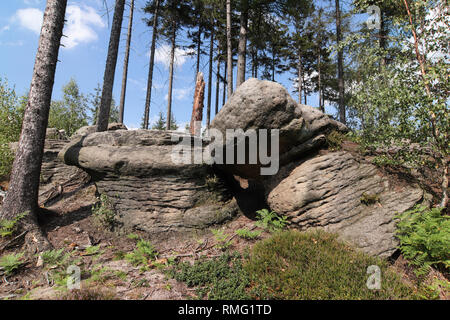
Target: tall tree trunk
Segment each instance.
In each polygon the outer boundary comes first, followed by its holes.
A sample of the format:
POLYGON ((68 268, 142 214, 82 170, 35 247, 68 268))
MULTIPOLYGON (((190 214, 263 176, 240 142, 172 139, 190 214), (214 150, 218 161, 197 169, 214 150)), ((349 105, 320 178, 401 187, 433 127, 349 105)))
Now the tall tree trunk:
POLYGON ((206 118, 207 124, 207 128, 209 128, 211 117, 211 112, 212 92, 212 85, 213 67, 213 63, 214 43, 214 26, 211 31, 210 40, 210 46, 209 63, 209 67, 208 86, 208 90, 207 111, 207 120, 206 118))
MULTIPOLYGON (((338 94, 339 114, 340 122, 346 125, 346 114, 344 98, 344 83, 343 60, 343 52, 341 48, 338 52, 337 64, 338 68, 338 94)), ((339 0, 335 0, 336 8, 336 34, 337 44, 339 45, 342 39, 341 30, 341 19, 340 4, 339 0)))
POLYGON ((233 92, 233 61, 232 50, 231 19, 231 0, 227 0, 226 3, 226 8, 227 24, 226 28, 227 42, 227 71, 228 95, 228 99, 230 98, 233 92))
POLYGON ((131 0, 130 7, 130 13, 128 29, 127 35, 127 39, 125 55, 123 68, 122 83, 121 95, 120 99, 119 118, 119 123, 123 123, 124 114, 124 110, 126 91, 127 84, 128 66, 129 60, 130 48, 132 33, 133 18, 134 8, 134 0, 131 0))
POLYGON ((302 54, 300 49, 299 48, 298 57, 298 95, 300 105, 302 102, 302 98, 303 82, 303 73, 302 58, 302 54))
POLYGON ((385 36, 386 34, 385 25, 383 13, 384 12, 380 11, 380 20, 379 39, 379 44, 380 48, 383 52, 382 54, 383 54, 381 62, 381 66, 385 66, 386 64, 386 55, 385 57, 384 51, 386 48, 386 41, 385 36))
POLYGON ((220 86, 220 71, 221 61, 218 55, 217 60, 217 65, 216 84, 216 92, 215 111, 215 115, 217 115, 219 110, 219 104, 220 86))
POLYGON ((319 110, 323 112, 325 112, 324 106, 323 105, 322 94, 321 75, 321 54, 319 49, 318 58, 318 86, 319 104, 319 110))
POLYGON ((224 78, 223 85, 223 91, 222 102, 222 106, 224 106, 226 101, 227 101, 227 72, 228 68, 227 67, 228 63, 229 62, 225 61, 225 69, 223 73, 223 80, 224 78))
POLYGON ((159 12, 160 0, 156 0, 155 5, 156 3, 154 14, 153 24, 152 29, 153 29, 152 34, 152 38, 150 54, 149 68, 147 84, 146 100, 145 104, 144 119, 144 128, 147 129, 149 128, 149 121, 150 107, 151 99, 152 85, 154 65, 156 46, 156 41, 158 34, 158 22, 159 12))
POLYGON ((191 118, 190 127, 190 131, 191 135, 200 136, 201 132, 201 127, 197 126, 197 122, 201 122, 203 117, 204 97, 205 84, 204 80, 203 73, 199 72, 197 75, 196 82, 194 97, 193 109, 191 118))
POLYGON ((245 82, 246 64, 246 55, 247 43, 248 21, 248 0, 244 0, 242 6, 241 14, 240 19, 240 33, 238 49, 237 75, 237 79, 236 88, 238 88, 241 84, 245 82))
POLYGON ((176 44, 176 23, 174 20, 173 24, 172 39, 170 58, 169 77, 169 86, 168 99, 166 127, 167 130, 170 130, 171 126, 171 117, 172 97, 173 81, 174 67, 174 63, 176 44))
POLYGON ((125 2, 125 0, 116 0, 110 38, 109 43, 108 52, 104 76, 102 94, 97 123, 97 132, 106 131, 108 127, 114 81, 120 38, 125 2))
POLYGON ((200 22, 199 22, 197 38, 197 43, 196 66, 196 72, 195 83, 197 80, 197 76, 200 71, 201 53, 201 41, 202 27, 200 22))
POLYGON ((228 68, 227 67, 228 63, 229 62, 225 61, 224 74, 223 91, 223 97, 222 106, 225 105, 226 100, 227 84, 227 72, 228 68))
POLYGON ((12 169, 10 184, 0 215, 1 219, 12 219, 21 213, 28 212, 27 216, 21 220, 23 229, 28 232, 25 238, 29 251, 41 251, 52 247, 38 226, 37 218, 38 210, 38 195, 41 167, 44 149, 45 138, 55 74, 67 3, 67 0, 47 0, 36 57, 27 106, 25 111, 19 143, 12 169))

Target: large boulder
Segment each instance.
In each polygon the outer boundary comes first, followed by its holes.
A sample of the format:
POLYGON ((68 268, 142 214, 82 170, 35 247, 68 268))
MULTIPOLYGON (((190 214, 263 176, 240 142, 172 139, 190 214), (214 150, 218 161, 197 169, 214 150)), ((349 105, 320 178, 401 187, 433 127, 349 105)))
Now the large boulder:
POLYGON ((292 225, 302 230, 313 228, 319 228, 332 232, 336 232, 341 238, 349 241, 357 247, 370 254, 385 257, 392 255, 395 251, 398 244, 395 234, 395 215, 411 208, 416 204, 424 199, 424 193, 419 186, 391 181, 388 177, 382 175, 374 165, 357 159, 350 153, 342 151, 325 154, 315 157, 300 164, 284 178, 280 177, 280 181, 268 187, 269 191, 267 201, 270 208, 280 214, 288 217, 292 225))
MULTIPOLYGON (((92 134, 77 137, 61 151, 59 156, 66 164, 77 166, 90 174, 100 194, 106 194, 113 204, 120 220, 125 227, 144 230, 150 233, 156 233, 168 231, 179 231, 197 228, 202 228, 225 221, 237 213, 237 206, 235 201, 218 178, 213 173, 207 164, 185 164, 172 161, 173 149, 178 140, 172 142, 172 136, 184 137, 194 144, 195 138, 177 132, 150 130, 140 130, 128 131, 120 130, 92 134)), ((204 149, 200 139, 198 148, 204 149)))
MULTIPOLYGON (((309 106, 297 104, 282 85, 274 82, 260 80, 252 78, 243 83, 233 94, 211 123, 211 128, 219 130, 224 137, 224 151, 226 142, 226 129, 241 129, 245 132, 250 129, 279 129, 279 146, 280 166, 299 157, 305 156, 308 151, 323 145, 325 141, 325 135, 333 130, 345 132, 347 130, 346 126, 336 121, 319 111, 309 106)), ((245 178, 259 178, 261 164, 252 165, 247 163, 239 165, 227 165, 222 167, 227 171, 245 178)), ((239 142, 234 141, 235 147, 239 142)))

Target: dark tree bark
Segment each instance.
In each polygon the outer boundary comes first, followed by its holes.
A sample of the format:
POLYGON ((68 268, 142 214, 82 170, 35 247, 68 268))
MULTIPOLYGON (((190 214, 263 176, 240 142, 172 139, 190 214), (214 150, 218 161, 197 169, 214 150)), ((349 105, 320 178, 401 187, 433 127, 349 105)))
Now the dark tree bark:
POLYGON ((230 98, 233 92, 233 64, 232 47, 231 20, 231 0, 227 0, 226 3, 226 11, 227 21, 226 25, 227 47, 227 71, 228 95, 228 99, 230 98))
POLYGON ((215 111, 215 115, 217 115, 219 110, 219 104, 220 86, 220 73, 221 61, 219 57, 217 57, 217 65, 216 84, 216 92, 215 111))
POLYGON ((38 208, 38 193, 45 138, 55 74, 64 22, 67 0, 48 0, 45 11, 29 94, 29 98, 25 112, 19 144, 12 170, 9 188, 5 199, 0 217, 4 219, 12 219, 21 213, 28 212, 27 216, 22 221, 22 227, 28 232, 25 239, 28 249, 33 252, 46 250, 52 246, 39 228, 37 220, 38 208))
POLYGON ((144 128, 147 129, 149 128, 149 121, 150 107, 151 99, 152 85, 154 65, 156 46, 156 41, 158 34, 158 24, 159 10, 160 0, 156 0, 155 12, 154 12, 152 40, 150 54, 149 70, 148 75, 147 86, 146 99, 144 115, 144 128))
POLYGON ((110 112, 112 96, 117 59, 120 40, 121 29, 125 4, 125 0, 116 0, 114 13, 110 37, 104 77, 102 94, 97 123, 97 131, 99 132, 107 130, 110 112))
POLYGON ((207 109, 207 120, 206 118, 207 124, 207 128, 209 128, 211 118, 211 114, 212 94, 212 85, 213 67, 213 63, 214 43, 214 26, 211 31, 210 39, 210 43, 209 64, 209 69, 208 84, 208 88, 207 109))
MULTIPOLYGON (((343 60, 343 52, 341 48, 338 52, 337 62, 338 72, 338 96, 339 114, 340 122, 346 124, 346 114, 344 98, 344 83, 343 60)), ((336 8, 336 34, 337 44, 339 45, 342 39, 341 30, 341 19, 340 4, 339 0, 335 0, 336 8)))
POLYGON ((119 122, 123 124, 124 110, 125 101, 127 82, 128 68, 129 60, 130 48, 132 33, 133 18, 134 8, 134 0, 131 0, 130 7, 130 13, 128 29, 127 35, 127 39, 123 70, 122 85, 120 101, 119 116, 119 122))
POLYGON ((227 72, 228 68, 227 67, 228 63, 229 62, 225 61, 224 74, 223 91, 222 107, 224 104, 225 106, 227 90, 227 85, 228 81, 227 80, 227 72))
POLYGON ((168 99, 166 129, 170 131, 171 125, 171 115, 172 99, 173 81, 174 67, 174 63, 176 44, 176 21, 173 21, 173 29, 171 39, 171 51, 170 56, 169 77, 169 86, 168 99))
POLYGON ((303 73, 302 56, 300 48, 298 51, 298 94, 299 102, 301 105, 302 101, 302 97, 303 83, 303 73))
POLYGON ((240 19, 240 33, 238 49, 237 75, 237 79, 236 88, 238 88, 241 84, 245 82, 246 64, 246 54, 247 44, 248 22, 248 0, 244 0, 242 5, 242 9, 240 19))

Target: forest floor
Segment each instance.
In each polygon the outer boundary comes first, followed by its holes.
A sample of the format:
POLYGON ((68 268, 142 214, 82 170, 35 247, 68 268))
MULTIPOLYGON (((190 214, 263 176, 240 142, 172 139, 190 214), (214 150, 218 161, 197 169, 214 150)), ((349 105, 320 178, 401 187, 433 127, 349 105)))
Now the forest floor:
MULTIPOLYGON (((93 212, 93 206, 99 201, 95 185, 91 183, 86 185, 76 185, 68 188, 41 211, 40 223, 56 251, 62 248, 61 254, 51 263, 44 264, 37 256, 24 256, 13 274, 8 275, 0 270, 0 299, 68 299, 72 298, 66 288, 68 265, 77 265, 81 271, 81 288, 89 292, 90 298, 110 298, 128 300, 159 300, 192 299, 197 298, 196 288, 191 287, 168 276, 166 270, 174 260, 178 262, 183 261, 193 262, 204 256, 211 258, 220 256, 225 252, 219 247, 224 243, 229 241, 228 252, 235 251, 243 253, 252 248, 257 242, 270 237, 270 233, 257 227, 256 221, 242 215, 220 227, 227 240, 221 240, 211 230, 195 231, 167 235, 163 238, 151 237, 140 231, 134 231, 131 235, 119 228, 113 231, 101 224, 93 212), (140 265, 134 265, 125 257, 136 250, 138 239, 148 240, 155 248, 156 256, 145 269, 140 265), (261 236, 253 240, 246 240, 236 235, 236 230, 244 228, 252 230, 262 230, 261 236)), ((438 179, 430 179, 430 171, 414 177, 408 172, 392 169, 385 169, 391 177, 399 176, 399 182, 409 178, 419 183, 436 198, 439 194, 438 179), (428 177, 421 180, 419 176, 428 177)), ((408 263, 399 255, 390 262, 390 266, 402 279, 408 285, 415 286, 417 279, 408 263)), ((1 256, 21 252, 23 243, 19 242, 9 246, 1 252, 1 256)), ((342 149, 359 155, 358 145, 345 141, 342 149)), ((443 280, 447 279, 434 269, 428 278, 443 280)), ((437 296, 441 299, 450 299, 450 293, 442 289, 437 296)), ((0 182, 1 189, 7 189, 7 182, 0 182)), ((4 247, 1 238, 0 248, 4 247)))

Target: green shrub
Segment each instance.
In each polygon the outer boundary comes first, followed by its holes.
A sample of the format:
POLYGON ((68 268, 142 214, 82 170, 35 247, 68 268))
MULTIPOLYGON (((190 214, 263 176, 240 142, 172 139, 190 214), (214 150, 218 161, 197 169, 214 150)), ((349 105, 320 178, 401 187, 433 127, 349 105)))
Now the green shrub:
POLYGON ((232 254, 226 253, 219 257, 208 259, 204 257, 192 264, 185 262, 178 264, 168 271, 168 275, 174 278, 178 281, 185 282, 188 287, 197 287, 197 292, 198 298, 205 298, 213 300, 226 300, 249 299, 250 297, 246 289, 250 284, 249 277, 243 268, 243 259, 241 255, 237 253, 232 254))
POLYGON ((342 148, 342 144, 345 138, 345 135, 335 130, 332 130, 326 137, 327 145, 331 151, 337 151, 341 149, 342 148))
POLYGON ((287 218, 278 216, 274 211, 270 211, 266 209, 263 209, 256 212, 258 220, 256 224, 260 227, 270 231, 270 232, 274 232, 279 231, 285 228, 287 224, 287 218))
POLYGON ((251 240, 258 238, 261 235, 262 231, 258 230, 254 231, 248 230, 250 229, 242 228, 244 229, 240 229, 236 230, 236 234, 240 237, 244 239, 251 240))
POLYGON ((22 259, 24 255, 24 253, 19 253, 15 254, 11 254, 5 255, 0 258, 0 268, 4 270, 4 271, 7 276, 10 275, 14 274, 17 270, 22 265, 23 261, 22 259))
POLYGON ((92 206, 92 211, 95 217, 100 224, 107 228, 113 230, 117 224, 116 215, 112 204, 110 200, 106 195, 102 194, 100 197, 100 202, 92 206))
POLYGON ((417 206, 412 209, 405 212, 397 216, 399 220, 397 224, 397 233, 400 243, 399 247, 404 257, 409 260, 411 264, 418 268, 415 271, 418 276, 422 276, 428 273, 431 266, 442 266, 448 270, 450 266, 450 217, 442 214, 440 208, 428 209, 422 206, 417 206))
POLYGON ((29 212, 24 212, 24 213, 17 215, 14 219, 8 220, 10 219, 0 219, 0 236, 3 237, 8 237, 12 236, 17 233, 17 232, 19 225, 20 220, 24 218, 28 213, 29 212))
POLYGON ((153 245, 148 241, 147 241, 141 239, 137 241, 136 247, 133 252, 128 253, 124 256, 127 261, 129 261, 132 265, 137 266, 142 265, 144 270, 148 266, 150 261, 155 260, 157 255, 157 252, 153 245))
POLYGON ((337 241, 336 236, 322 232, 311 232, 303 233, 296 231, 286 231, 274 234, 271 238, 265 240, 255 245, 248 261, 244 266, 246 271, 251 277, 251 291, 253 299, 320 299, 403 299, 412 297, 412 291, 392 272, 388 271, 386 262, 356 251, 345 244, 337 241), (372 265, 377 265, 381 270, 381 290, 369 290, 366 285, 368 279, 367 268, 372 265))
POLYGON ((365 191, 360 198, 361 203, 362 203, 368 206, 368 205, 372 205, 380 201, 380 198, 378 194, 367 194, 365 191))
POLYGON ((228 236, 222 229, 216 229, 218 230, 213 229, 212 232, 215 238, 216 242, 217 242, 216 247, 217 248, 224 251, 228 249, 231 245, 233 243, 229 240, 227 240, 228 236))

